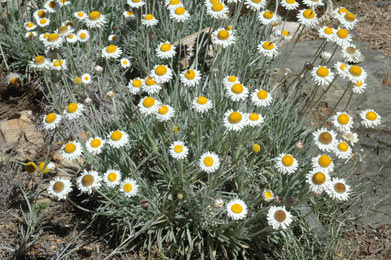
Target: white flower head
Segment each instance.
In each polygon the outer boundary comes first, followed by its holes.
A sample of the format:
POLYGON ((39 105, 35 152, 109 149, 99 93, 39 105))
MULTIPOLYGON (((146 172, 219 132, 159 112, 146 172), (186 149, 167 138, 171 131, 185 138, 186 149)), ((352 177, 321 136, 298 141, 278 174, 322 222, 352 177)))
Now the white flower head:
POLYGON ((271 11, 269 10, 263 10, 265 11, 261 11, 258 17, 258 20, 264 25, 271 25, 275 24, 278 20, 278 16, 271 11))
POLYGON ((199 83, 201 79, 201 75, 200 71, 191 69, 187 69, 189 70, 183 71, 180 75, 180 79, 183 84, 188 87, 194 87, 199 84, 199 83))
POLYGON ((333 116, 333 123, 336 128, 341 132, 346 132, 350 130, 353 126, 353 118, 345 112, 337 112, 336 115, 333 116))
POLYGON ((297 161, 292 155, 283 153, 278 156, 278 157, 274 159, 276 163, 276 167, 280 173, 281 172, 283 174, 288 174, 288 175, 293 173, 298 169, 298 165, 299 166, 297 161))
POLYGON ((295 10, 299 7, 299 3, 295 0, 281 0, 281 3, 280 3, 285 9, 290 10, 295 10))
POLYGON ((212 108, 212 101, 207 98, 208 97, 202 96, 196 97, 198 98, 193 99, 192 103, 192 107, 196 112, 201 113, 207 112, 208 110, 212 108))
POLYGON ((144 83, 142 87, 143 91, 147 92, 149 96, 157 93, 162 89, 161 85, 158 84, 152 77, 148 76, 144 81, 143 83, 144 83))
POLYGON ((120 190, 123 192, 126 197, 132 197, 136 195, 137 195, 138 191, 138 187, 139 187, 136 181, 132 179, 128 178, 127 178, 122 181, 120 190))
POLYGON ((343 136, 342 134, 344 140, 348 142, 351 142, 349 143, 353 146, 355 146, 353 145, 359 141, 358 136, 358 134, 357 133, 353 133, 350 131, 348 131, 344 133, 343 132, 343 136))
POLYGON ((262 54, 263 56, 267 57, 272 58, 277 55, 278 55, 278 48, 273 42, 269 41, 261 41, 261 43, 257 46, 258 52, 262 54))
POLYGON ((43 28, 44 27, 48 26, 50 23, 50 19, 43 17, 45 18, 39 18, 41 19, 37 20, 37 24, 38 26, 43 28))
POLYGON ((96 171, 87 171, 85 170, 82 174, 82 175, 77 178, 77 183, 79 190, 83 193, 91 194, 93 190, 99 189, 101 187, 101 183, 102 179, 96 171))
POLYGON ((122 52, 121 48, 116 46, 117 45, 110 45, 102 49, 102 57, 107 58, 105 59, 113 58, 117 59, 118 58, 121 56, 122 52))
POLYGON ((361 94, 364 93, 367 85, 365 82, 361 81, 356 81, 353 85, 352 89, 353 93, 357 94, 361 94))
POLYGON ((234 30, 227 30, 224 28, 220 28, 218 29, 212 33, 212 43, 216 45, 223 46, 221 47, 225 48, 235 43, 236 39, 234 30))
POLYGON ((321 154, 311 159, 313 169, 325 173, 329 173, 333 172, 334 168, 334 164, 331 157, 329 155, 325 154, 321 154))
POLYGON ((55 13, 59 8, 59 3, 58 5, 57 1, 51 0, 47 0, 49 1, 46 1, 44 5, 44 9, 49 13, 55 13))
POLYGON ((357 49, 355 45, 350 43, 350 44, 342 46, 342 55, 344 58, 346 62, 355 63, 359 63, 363 61, 364 59, 362 54, 360 50, 357 49))
POLYGON ((37 26, 37 25, 32 22, 26 22, 24 25, 24 26, 27 31, 31 31, 35 29, 37 26))
POLYGON ((131 63, 129 59, 125 58, 122 58, 120 61, 120 63, 121 67, 125 69, 130 67, 131 63))
POLYGON ((76 43, 78 40, 78 38, 76 34, 72 33, 70 34, 65 38, 68 43, 76 43))
POLYGON ((111 169, 108 169, 104 174, 104 181, 108 187, 114 187, 120 184, 122 175, 121 175, 120 171, 111 169))
POLYGON ((67 64, 66 60, 60 59, 56 59, 51 62, 51 69, 58 71, 63 70, 63 71, 67 70, 67 64))
POLYGON ((199 165, 202 170, 208 173, 211 173, 216 172, 220 165, 220 160, 217 154, 212 152, 207 152, 203 154, 202 154, 199 161, 199 165))
POLYGON ((73 13, 74 17, 78 19, 78 20, 82 20, 87 18, 87 14, 83 11, 78 11, 73 13))
POLYGON ((216 19, 225 19, 227 16, 229 12, 229 11, 228 7, 221 2, 220 1, 213 4, 207 6, 207 13, 212 17, 216 19))
POLYGON ((334 67, 337 72, 338 76, 343 77, 341 78, 347 79, 349 76, 349 70, 350 66, 348 64, 340 62, 337 62, 334 66, 334 67))
POLYGON ((92 154, 96 155, 101 153, 103 149, 104 145, 106 142, 105 140, 99 137, 90 137, 85 144, 86 146, 87 151, 92 154))
POLYGON ((174 116, 175 112, 174 108, 168 105, 160 105, 155 113, 156 116, 158 121, 163 122, 170 120, 173 116, 174 116))
POLYGON ((381 117, 378 113, 371 109, 369 109, 362 111, 360 114, 361 119, 362 119, 361 123, 364 127, 369 128, 375 128, 375 127, 380 125, 381 123, 381 117))
POLYGON ((317 9, 315 8, 320 7, 324 5, 325 4, 321 1, 323 0, 303 0, 303 3, 308 6, 308 7, 312 9, 317 9))
POLYGON ((174 57, 176 54, 176 50, 175 52, 176 47, 169 42, 167 40, 166 42, 162 42, 157 46, 156 51, 158 57, 162 59, 168 59, 174 57))
POLYGON ((245 4, 248 9, 253 9, 251 10, 259 11, 260 9, 264 9, 267 4, 267 0, 245 0, 245 4))
POLYGON ((129 138, 128 134, 124 131, 118 130, 117 130, 110 132, 110 133, 107 137, 107 142, 110 146, 114 148, 118 148, 126 146, 129 142, 129 138))
POLYGON ((136 78, 134 79, 129 81, 128 86, 127 86, 132 95, 136 95, 140 93, 144 83, 142 79, 140 78, 136 78))
POLYGON ((334 152, 337 157, 337 158, 342 159, 349 159, 352 155, 352 150, 350 146, 349 146, 347 142, 343 141, 337 141, 337 142, 334 148, 334 152))
POLYGON ((271 206, 268 212, 267 216, 268 224, 273 227, 273 229, 277 230, 280 229, 285 229, 292 223, 293 219, 291 213, 286 210, 284 206, 271 206))
POLYGON ((324 190, 325 191, 328 184, 330 180, 330 176, 329 174, 315 169, 315 170, 310 171, 306 176, 306 181, 309 185, 310 190, 315 193, 317 194, 321 194, 324 190))
POLYGON ((73 102, 71 103, 70 103, 64 111, 65 118, 70 119, 68 120, 73 120, 78 118, 81 116, 82 116, 84 109, 85 111, 85 106, 82 104, 77 103, 73 102))
POLYGON ((303 25, 310 28, 314 28, 318 25, 319 21, 318 20, 317 15, 314 10, 310 9, 306 9, 304 10, 300 10, 297 16, 298 21, 303 25))
POLYGON ((227 86, 226 89, 227 95, 232 101, 236 101, 245 100, 247 97, 249 92, 247 87, 246 87, 239 83, 236 83, 231 86, 227 86))
POLYGON ((151 77, 159 84, 163 84, 171 80, 173 75, 173 74, 172 70, 165 65, 155 65, 150 74, 151 77))
POLYGON ((44 128, 47 130, 51 130, 56 128, 60 123, 62 118, 62 116, 55 113, 50 113, 45 116, 44 116, 42 121, 43 121, 44 128))
POLYGON ((238 199, 234 199, 227 203, 226 208, 228 217, 229 217, 234 220, 240 220, 245 218, 248 212, 248 210, 246 205, 243 200, 238 199))
POLYGON ((61 47, 63 43, 64 39, 64 38, 57 33, 50 33, 47 38, 45 38, 43 42, 46 48, 50 50, 57 49, 61 47))
POLYGON ((271 192, 273 191, 269 189, 265 189, 264 191, 263 189, 262 196, 265 201, 270 201, 274 200, 275 197, 273 192, 271 192))
POLYGON ((132 19, 135 19, 135 15, 132 11, 128 10, 126 11, 125 12, 124 10, 123 15, 125 19, 130 19, 128 20, 132 19))
POLYGON ((91 75, 89 73, 85 73, 81 76, 82 82, 83 84, 87 85, 91 83, 91 75))
POLYGON ((34 58, 33 61, 30 62, 30 66, 32 69, 41 70, 46 69, 50 69, 51 65, 51 61, 44 56, 40 55, 34 58))
POLYGON ((314 141, 318 148, 322 151, 328 152, 333 150, 336 144, 337 140, 336 138, 337 134, 332 130, 328 130, 324 128, 320 128, 314 132, 313 131, 314 141))
POLYGON ((273 99, 271 95, 266 90, 262 89, 257 89, 253 91, 251 95, 251 100, 254 105, 258 107, 265 107, 270 105, 273 99))
POLYGON ((77 33, 77 39, 81 42, 86 42, 90 39, 90 35, 88 31, 83 29, 81 31, 80 29, 77 33))
POLYGON ((349 73, 348 76, 351 81, 351 82, 356 83, 360 81, 364 83, 367 77, 367 73, 361 66, 357 65, 353 65, 349 67, 348 72, 349 73))
POLYGON ((188 154, 188 149, 185 145, 184 142, 179 141, 175 141, 174 143, 170 145, 169 150, 170 155, 175 159, 180 160, 186 158, 188 154))
POLYGON ((82 20, 85 23, 88 28, 100 28, 104 26, 107 22, 105 15, 102 14, 98 11, 93 11, 89 13, 88 17, 82 20))
POLYGON ((158 24, 158 20, 151 14, 146 14, 144 15, 143 16, 143 17, 141 21, 141 23, 147 27, 151 27, 156 25, 158 24))
POLYGON ((170 18, 174 20, 176 22, 183 22, 189 19, 190 17, 190 15, 188 11, 182 6, 177 6, 179 7, 171 8, 170 9, 170 15, 169 13, 170 18))
POLYGON ((223 82, 224 86, 227 88, 231 87, 235 84, 240 84, 239 78, 233 75, 228 76, 224 77, 223 82))
POLYGON ((334 199, 342 201, 347 200, 349 196, 350 190, 350 186, 346 184, 344 180, 342 179, 333 178, 329 183, 327 187, 326 191, 331 198, 334 199))
POLYGON ((243 113, 239 111, 234 111, 231 109, 224 114, 224 120, 223 118, 224 125, 227 129, 229 131, 239 131, 243 129, 247 124, 247 121, 246 114, 243 113))
POLYGON ((347 30, 343 28, 338 28, 334 34, 333 35, 333 41, 335 42, 340 46, 348 45, 352 41, 352 37, 348 30, 347 30))
POLYGON ((261 125, 263 123, 264 119, 262 115, 254 112, 252 113, 247 113, 246 116, 247 120, 247 125, 253 127, 255 127, 261 125))
POLYGON ((358 22, 358 20, 354 14, 349 12, 343 15, 343 17, 340 16, 338 20, 339 20, 342 25, 346 28, 350 30, 354 28, 358 22))
POLYGON ((318 34, 320 38, 322 38, 326 39, 328 41, 333 41, 335 36, 334 35, 336 31, 331 27, 327 26, 323 26, 319 29, 318 34))
POLYGON ((317 66, 312 69, 311 74, 313 78, 313 79, 316 83, 317 84, 322 86, 329 85, 334 79, 334 74, 330 69, 325 66, 317 66))
POLYGON ((132 8, 136 8, 137 9, 145 5, 145 2, 142 0, 127 0, 127 4, 132 8))
POLYGON ((141 113, 146 115, 155 114, 159 108, 160 104, 160 102, 154 98, 152 97, 145 97, 141 99, 138 105, 139 108, 141 113))
POLYGON ((62 146, 61 150, 61 154, 64 159, 68 161, 71 161, 78 158, 82 153, 83 152, 82 147, 80 143, 75 141, 72 141, 62 146))
POLYGON ((50 181, 47 190, 50 197, 59 200, 66 199, 67 195, 72 191, 72 185, 70 180, 66 178, 58 177, 57 177, 50 181))

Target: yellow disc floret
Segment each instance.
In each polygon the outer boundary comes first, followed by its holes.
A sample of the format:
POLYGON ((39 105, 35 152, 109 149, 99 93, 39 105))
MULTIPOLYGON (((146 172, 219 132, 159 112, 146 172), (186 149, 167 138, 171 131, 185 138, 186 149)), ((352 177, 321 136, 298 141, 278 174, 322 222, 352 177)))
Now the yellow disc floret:
POLYGON ((243 210, 243 208, 240 204, 236 203, 232 205, 231 208, 232 212, 236 213, 237 214, 241 213, 243 210))
POLYGON ((111 135, 111 139, 114 141, 119 141, 122 137, 122 132, 118 130, 114 131, 111 135))
POLYGON ((237 124, 237 123, 241 122, 242 118, 242 117, 241 113, 237 112, 232 112, 228 117, 228 121, 233 124, 237 124))
POLYGON ((283 165, 287 167, 292 166, 294 163, 294 158, 290 155, 285 155, 281 158, 283 159, 281 160, 283 165))
POLYGON ((325 174, 321 172, 319 172, 315 173, 312 177, 312 182, 317 185, 320 185, 325 183, 326 181, 326 176, 325 174))
POLYGON ((91 13, 90 11, 89 18, 91 21, 95 21, 99 19, 101 16, 100 12, 98 11, 92 11, 91 13))
POLYGON ((57 116, 55 113, 48 113, 50 114, 46 115, 45 119, 46 123, 50 123, 49 124, 54 122, 56 120, 57 116))
POLYGON ((74 143, 70 143, 66 144, 64 149, 66 153, 70 154, 71 153, 75 152, 77 147, 76 146, 74 143))
POLYGON ((318 160, 319 165, 322 167, 328 167, 331 163, 332 162, 331 158, 327 155, 321 155, 318 160))

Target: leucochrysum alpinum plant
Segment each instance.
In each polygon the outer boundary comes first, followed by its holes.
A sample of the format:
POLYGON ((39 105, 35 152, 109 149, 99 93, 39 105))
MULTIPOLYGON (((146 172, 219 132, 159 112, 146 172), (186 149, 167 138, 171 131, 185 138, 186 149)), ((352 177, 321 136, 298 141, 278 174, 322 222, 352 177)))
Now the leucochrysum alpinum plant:
MULTIPOLYGON (((45 2, 37 1, 26 9, 29 15, 12 30, 18 34, 3 38, 2 48, 5 53, 12 48, 12 41, 22 41, 29 60, 22 60, 30 71, 40 78, 42 90, 49 100, 48 113, 42 117, 41 124, 55 148, 58 141, 63 159, 80 165, 67 170, 46 161, 40 165, 40 171, 63 173, 50 179, 47 190, 49 197, 60 200, 67 200, 80 209, 85 207, 84 200, 95 202, 93 208, 85 209, 110 229, 114 229, 121 242, 131 248, 149 250, 156 245, 161 255, 177 259, 212 259, 220 257, 228 259, 261 257, 263 251, 280 258, 289 259, 279 250, 284 247, 289 252, 291 245, 315 246, 324 259, 335 259, 334 245, 313 239, 313 231, 304 218, 314 212, 329 231, 345 216, 338 209, 355 194, 349 179, 355 162, 353 146, 358 140, 357 135, 351 131, 355 120, 350 113, 338 106, 341 101, 363 93, 367 86, 362 54, 352 42, 350 31, 357 23, 356 16, 341 6, 331 14, 339 24, 336 28, 324 26, 319 22, 319 13, 326 7, 322 0, 204 0, 200 1, 174 0, 83 1, 51 0, 45 2), (284 64, 305 29, 317 30, 322 41, 311 62, 298 74, 287 73, 284 64), (328 118, 314 128, 308 127, 311 114, 338 78, 346 82, 347 87, 328 118), (295 32, 284 29, 286 20, 278 12, 296 14, 299 26, 295 32), (336 51, 342 52, 343 61, 331 64, 336 51), (303 244, 302 237, 310 238, 303 244), (80 138, 83 132, 88 138, 80 138)), ((362 127, 377 127, 382 117, 371 108, 360 113, 362 127)), ((3 17, 16 11, 10 1, 3 4, 3 17)), ((33 162, 26 164, 26 170, 33 171, 38 167, 33 162)), ((17 84, 20 80, 9 78, 9 84, 17 84)))

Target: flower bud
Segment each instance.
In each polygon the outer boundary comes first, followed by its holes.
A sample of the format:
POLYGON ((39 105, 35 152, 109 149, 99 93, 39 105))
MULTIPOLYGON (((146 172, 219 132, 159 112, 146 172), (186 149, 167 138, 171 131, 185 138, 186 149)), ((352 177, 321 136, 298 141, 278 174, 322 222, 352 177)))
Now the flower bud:
POLYGON ((224 204, 224 202, 222 198, 219 197, 215 199, 213 205, 215 208, 219 208, 223 206, 224 204))

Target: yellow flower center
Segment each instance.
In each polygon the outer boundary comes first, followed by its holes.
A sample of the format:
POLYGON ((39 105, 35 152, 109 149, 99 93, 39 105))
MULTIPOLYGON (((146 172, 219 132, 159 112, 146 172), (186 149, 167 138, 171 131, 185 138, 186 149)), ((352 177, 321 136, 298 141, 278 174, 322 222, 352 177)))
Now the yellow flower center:
POLYGON ((290 36, 290 34, 287 30, 283 30, 281 33, 283 36, 288 37, 290 36))
POLYGON ((151 86, 155 85, 156 84, 156 80, 155 82, 151 77, 148 77, 145 81, 146 85, 151 86))
POLYGON ((39 65, 43 64, 45 61, 45 57, 43 56, 36 56, 34 60, 34 64, 39 65))
POLYGON ((72 39, 74 38, 74 34, 71 34, 67 36, 67 38, 72 39))
POLYGON ((356 49, 354 47, 350 46, 349 46, 345 49, 347 53, 352 55, 356 53, 356 49))
POLYGON ((321 172, 319 172, 315 173, 312 177, 312 182, 317 185, 319 185, 324 184, 326 180, 326 176, 325 174, 321 172))
POLYGON ((99 11, 92 11, 91 13, 90 11, 89 18, 90 20, 94 21, 98 20, 101 16, 101 15, 99 11))
POLYGON ((363 86, 363 82, 361 81, 359 81, 353 84, 357 87, 362 87, 363 86))
POLYGON ((90 144, 92 146, 90 147, 97 148, 101 146, 101 140, 96 138, 92 140, 90 144))
POLYGON ((271 11, 268 10, 264 12, 263 17, 266 19, 272 19, 274 15, 275 14, 271 11))
POLYGON ((26 26, 29 28, 31 28, 35 25, 31 22, 28 22, 26 26))
POLYGON ((337 145, 339 146, 337 146, 340 151, 344 152, 348 151, 349 146, 344 142, 342 142, 337 145))
POLYGON ((214 164, 214 161, 212 157, 210 156, 206 156, 208 157, 205 157, 203 161, 205 166, 210 167, 214 164))
POLYGON ((42 162, 39 166, 40 173, 41 172, 45 174, 49 172, 50 170, 47 166, 46 164, 45 166, 45 162, 42 162))
POLYGON ((205 96, 201 96, 197 98, 197 103, 203 105, 207 103, 208 101, 208 100, 205 96))
POLYGON ((324 29, 324 33, 328 35, 329 35, 333 33, 333 28, 329 27, 327 27, 324 29))
POLYGON ((342 183, 339 182, 334 184, 334 189, 337 193, 342 194, 346 191, 346 186, 342 183))
POLYGON ((233 82, 232 83, 237 81, 237 78, 234 76, 229 76, 228 79, 229 82, 233 82))
POLYGON ((329 74, 329 69, 326 67, 323 66, 319 68, 318 67, 317 74, 319 77, 327 77, 329 74))
POLYGON ((81 35, 79 35, 81 39, 85 39, 87 36, 87 34, 83 32, 81 33, 79 34, 81 35))
POLYGON ((212 9, 215 13, 216 12, 222 11, 224 7, 223 4, 219 3, 215 3, 212 5, 212 9))
POLYGON ((257 3, 259 3, 263 1, 261 0, 251 0, 252 2, 257 3))
POLYGON ((90 79, 89 76, 84 76, 84 80, 87 81, 90 79))
POLYGON ((27 164, 26 162, 25 169, 26 171, 30 173, 34 172, 35 171, 37 167, 35 163, 33 162, 28 162, 27 164))
POLYGON ((164 105, 160 107, 158 111, 158 113, 163 115, 168 113, 169 110, 167 106, 164 105))
POLYGON ((348 124, 350 120, 349 116, 346 114, 342 114, 338 116, 337 120, 339 124, 344 125, 348 124))
POLYGON ((127 183, 125 184, 124 184, 123 188, 125 192, 131 192, 133 188, 131 183, 127 183))
POLYGON ((44 25, 45 24, 47 23, 47 19, 43 18, 41 19, 40 20, 40 24, 44 25))
POLYGON ((160 65, 156 67, 155 72, 157 75, 162 76, 166 74, 167 73, 167 69, 164 65, 160 65))
POLYGON ((59 67, 64 64, 64 61, 62 60, 55 60, 53 64, 55 68, 56 67, 59 67))
POLYGON ((195 71, 193 70, 187 70, 185 74, 185 77, 190 80, 194 79, 196 75, 195 71))
POLYGON ((175 14, 178 15, 183 15, 186 11, 186 9, 182 7, 179 7, 175 9, 175 14))
POLYGON ((127 65, 128 63, 128 61, 127 60, 123 60, 122 63, 122 64, 127 65))
POLYGON ((46 123, 52 123, 56 120, 57 116, 55 113, 48 113, 50 114, 46 115, 45 119, 46 123))
POLYGON ((218 32, 217 37, 218 39, 223 40, 227 40, 229 37, 229 32, 226 30, 222 30, 218 32))
POLYGON ((233 112, 229 115, 228 120, 229 122, 233 124, 237 124, 237 123, 241 122, 242 118, 242 117, 241 113, 237 112, 233 112))
POLYGON ((46 13, 44 10, 39 10, 38 13, 37 13, 40 18, 41 18, 45 17, 46 13))
POLYGON ((349 33, 346 29, 339 29, 337 32, 337 36, 342 39, 344 39, 348 37, 349 33))
POLYGON ((249 115, 249 119, 252 121, 256 121, 259 120, 259 115, 256 113, 252 113, 249 115))
POLYGON ((238 84, 234 84, 231 89, 234 93, 239 94, 243 92, 244 88, 242 84, 236 83, 238 84))
POLYGON ((265 192, 265 196, 268 200, 269 199, 273 198, 272 192, 271 191, 267 191, 265 192))
POLYGON ((321 155, 319 159, 318 160, 319 165, 322 167, 328 167, 331 163, 332 162, 331 158, 327 155, 321 155))
POLYGON ((174 151, 177 153, 181 153, 183 150, 183 146, 179 145, 177 145, 174 147, 174 151))
POLYGON ((315 17, 315 13, 314 11, 310 9, 306 9, 303 14, 303 16, 307 19, 313 19, 315 17))
POLYGON ((267 50, 273 50, 274 48, 274 44, 272 42, 268 41, 266 41, 263 45, 262 47, 267 50))
POLYGON ((142 0, 132 0, 133 3, 138 3, 142 0))
POLYGON ((80 85, 82 83, 82 79, 80 77, 76 77, 74 80, 75 83, 80 85))
POLYGON ((74 103, 70 103, 67 108, 67 112, 69 113, 73 113, 77 111, 78 107, 78 104, 73 102, 74 103))
POLYGON ((19 78, 17 77, 12 77, 10 81, 11 84, 17 84, 19 80, 19 78))
POLYGON ((83 12, 79 12, 77 13, 78 17, 82 18, 83 16, 84 18, 84 13, 83 12))
POLYGON ((176 5, 180 4, 180 0, 170 0, 170 5, 176 5))
POLYGON ((50 8, 55 8, 56 6, 56 2, 54 1, 50 1, 49 4, 48 4, 50 8))
POLYGON ((323 144, 327 144, 326 145, 331 143, 333 139, 333 138, 331 134, 327 132, 324 132, 320 134, 318 138, 318 141, 323 144))
POLYGON ((345 64, 341 64, 340 67, 341 70, 344 71, 345 71, 345 70, 347 67, 347 65, 345 64))
POLYGON ((56 33, 51 33, 50 35, 49 33, 48 40, 50 42, 54 42, 58 40, 59 39, 59 35, 56 33))
POLYGON ((167 43, 163 43, 160 48, 161 51, 166 52, 170 50, 171 50, 172 46, 171 48, 171 44, 167 43))
POLYGON ((75 144, 73 143, 69 143, 67 144, 66 144, 64 149, 66 153, 70 154, 71 153, 75 152, 76 148, 77 148, 75 144))
POLYGON ((155 17, 151 14, 147 14, 146 16, 145 14, 145 20, 153 20, 154 18, 155 17))
POLYGON ((353 22, 355 19, 355 15, 352 13, 346 13, 344 17, 346 21, 353 22))
POLYGON ((108 176, 109 177, 107 177, 110 182, 113 182, 117 180, 117 174, 115 172, 111 172, 108 176))
POLYGON ((152 107, 155 103, 155 99, 151 97, 146 97, 143 102, 143 106, 148 108, 152 107))
POLYGON ((129 16, 133 16, 133 12, 131 11, 127 11, 127 15, 129 16))
POLYGON ((65 188, 65 186, 63 182, 62 181, 58 181, 54 183, 53 187, 53 191, 57 193, 58 193, 62 192, 65 188))
POLYGON ((84 176, 81 181, 82 185, 82 186, 87 187, 92 185, 93 184, 95 180, 94 181, 94 176, 90 174, 88 174, 84 176))
POLYGON ((67 26, 61 26, 58 30, 60 34, 64 34, 68 32, 69 31, 67 26))
POLYGON ((286 3, 291 4, 295 4, 296 2, 296 0, 286 0, 286 3))
POLYGON ((236 203, 232 205, 231 208, 232 212, 236 213, 237 214, 241 213, 243 210, 243 208, 240 204, 236 203))
POLYGON ((338 12, 341 16, 343 13, 348 13, 348 10, 347 9, 342 7, 343 8, 339 8, 338 12))
POLYGON ((134 79, 136 80, 133 80, 132 85, 133 87, 138 88, 142 86, 142 81, 138 79, 134 79))
POLYGON ((253 147, 253 152, 257 153, 260 152, 261 148, 262 147, 258 144, 254 144, 253 147))
POLYGON ((372 111, 370 111, 366 113, 366 118, 371 121, 375 121, 377 118, 378 117, 376 113, 372 111))
POLYGON ((111 134, 111 139, 115 141, 117 141, 121 139, 122 137, 122 132, 117 130, 115 131, 111 134))
POLYGON ((281 222, 285 221, 287 216, 286 217, 286 212, 283 210, 277 210, 274 215, 275 220, 279 221, 277 222, 281 222))
POLYGON ((268 96, 268 92, 264 90, 259 90, 257 94, 257 97, 262 100, 265 100, 268 96))
POLYGON ((117 49, 118 48, 114 45, 110 45, 106 48, 106 52, 109 53, 114 53, 117 49))
POLYGON ((360 66, 354 65, 352 66, 351 66, 349 70, 350 74, 352 74, 354 76, 360 76, 362 73, 362 68, 360 66))
POLYGON ((292 166, 294 163, 294 158, 290 155, 286 155, 282 157, 282 164, 287 167, 292 166))

